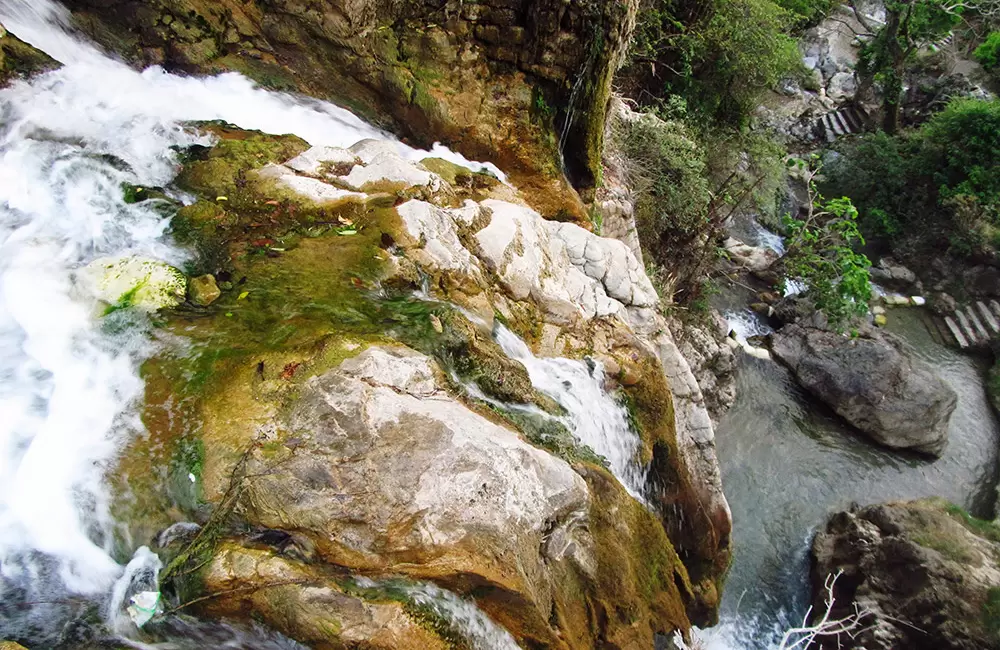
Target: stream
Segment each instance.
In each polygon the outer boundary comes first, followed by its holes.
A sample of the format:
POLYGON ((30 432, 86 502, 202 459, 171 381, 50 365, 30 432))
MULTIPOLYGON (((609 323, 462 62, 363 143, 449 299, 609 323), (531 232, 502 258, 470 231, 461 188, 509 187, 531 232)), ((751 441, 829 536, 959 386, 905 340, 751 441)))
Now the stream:
MULTIPOLYGON (((979 517, 994 518, 1000 429, 983 387, 987 361, 966 355, 935 342, 916 309, 890 309, 888 330, 900 336, 916 357, 928 363, 958 393, 958 405, 949 425, 950 442, 942 458, 933 462, 911 454, 886 451, 850 429, 836 414, 801 391, 790 372, 776 362, 755 359, 739 352, 737 400, 715 431, 725 491, 733 511, 733 562, 724 593, 720 625, 703 633, 708 650, 760 650, 777 647, 784 629, 801 624, 809 604, 809 547, 813 533, 833 512, 849 508, 853 502, 863 505, 938 496, 960 505, 979 517)), ((733 287, 719 295, 716 305, 743 335, 762 334, 766 329, 752 312, 742 309, 748 298, 746 291, 733 287)), ((769 240, 749 241, 756 245, 769 245, 769 240)))

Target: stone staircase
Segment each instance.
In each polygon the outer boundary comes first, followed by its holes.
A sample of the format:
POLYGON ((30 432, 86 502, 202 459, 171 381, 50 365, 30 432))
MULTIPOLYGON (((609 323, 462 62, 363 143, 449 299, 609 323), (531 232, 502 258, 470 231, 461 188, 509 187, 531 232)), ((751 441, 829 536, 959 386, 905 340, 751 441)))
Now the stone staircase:
POLYGON ((825 114, 816 121, 813 128, 817 137, 829 143, 834 142, 837 138, 865 131, 868 127, 869 117, 862 108, 849 104, 825 114))
POLYGON ((1000 304, 995 300, 979 301, 961 307, 951 314, 942 318, 943 327, 939 327, 943 340, 953 343, 963 350, 974 348, 987 347, 994 338, 1000 336, 1000 304))

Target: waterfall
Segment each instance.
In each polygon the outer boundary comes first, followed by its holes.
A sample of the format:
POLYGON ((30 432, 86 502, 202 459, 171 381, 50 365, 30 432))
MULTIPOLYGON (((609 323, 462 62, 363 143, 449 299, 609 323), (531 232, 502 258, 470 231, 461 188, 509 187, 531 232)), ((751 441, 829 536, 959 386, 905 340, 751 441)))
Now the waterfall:
POLYGON ((534 356, 524 341, 502 325, 498 325, 496 331, 497 342, 509 357, 522 363, 527 369, 534 388, 553 399, 566 411, 565 424, 577 440, 608 461, 612 472, 633 497, 645 502, 645 488, 647 469, 640 465, 639 458, 642 442, 630 425, 627 410, 605 390, 605 374, 602 364, 591 360, 581 361, 562 358, 539 358, 534 356))
MULTIPOLYGON (((154 352, 144 318, 117 314, 115 327, 106 326, 98 300, 76 278, 78 271, 96 258, 139 255, 181 265, 187 255, 164 236, 168 222, 147 203, 126 204, 121 185, 168 186, 178 170, 173 148, 211 142, 183 125, 190 120, 221 120, 275 134, 293 133, 316 145, 347 147, 364 138, 392 139, 345 110, 328 103, 266 91, 235 72, 207 78, 173 76, 158 67, 136 71, 71 34, 66 10, 49 0, 0 0, 0 20, 12 33, 58 59, 64 67, 0 90, 0 377, 0 603, 103 601, 126 570, 113 559, 109 499, 103 476, 129 438, 143 431, 137 408, 143 392, 138 366, 154 352)), ((59 634, 51 612, 14 606, 0 609, 0 638, 29 627, 43 634, 59 634)), ((489 168, 503 178, 496 167, 470 162, 440 146, 432 154, 477 169, 489 168)), ((397 143, 400 153, 413 161, 428 154, 397 143)))

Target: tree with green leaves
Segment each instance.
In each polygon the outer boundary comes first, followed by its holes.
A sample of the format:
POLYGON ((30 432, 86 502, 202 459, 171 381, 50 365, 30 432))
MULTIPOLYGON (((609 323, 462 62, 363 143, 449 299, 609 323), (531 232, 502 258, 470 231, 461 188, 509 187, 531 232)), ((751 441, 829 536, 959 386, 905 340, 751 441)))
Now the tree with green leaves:
POLYGON ((962 21, 964 15, 973 14, 986 17, 1000 15, 1000 0, 885 0, 885 23, 879 24, 859 9, 857 0, 847 0, 858 20, 868 32, 869 41, 864 46, 857 68, 859 83, 858 99, 863 100, 870 96, 875 83, 881 84, 883 93, 883 129, 893 135, 899 128, 900 104, 908 65, 921 48, 946 36, 962 21))
POLYGON ((871 293, 869 269, 871 265, 867 257, 855 251, 854 246, 865 244, 857 225, 858 212, 848 197, 825 200, 818 192, 815 181, 821 167, 815 164, 811 166, 802 160, 793 160, 789 162, 803 176, 808 190, 808 202, 804 213, 798 217, 786 216, 784 220, 788 233, 786 253, 780 262, 786 284, 790 281, 802 282, 807 288, 806 294, 816 310, 824 313, 830 326, 840 330, 854 319, 867 314, 871 293))

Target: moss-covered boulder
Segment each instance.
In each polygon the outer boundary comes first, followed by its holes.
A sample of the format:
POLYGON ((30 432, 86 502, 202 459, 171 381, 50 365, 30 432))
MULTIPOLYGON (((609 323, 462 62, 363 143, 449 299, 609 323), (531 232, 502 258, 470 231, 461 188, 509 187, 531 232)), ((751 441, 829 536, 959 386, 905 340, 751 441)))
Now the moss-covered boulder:
POLYGON ((439 189, 385 188, 357 200, 325 202, 277 181, 270 171, 337 189, 338 179, 375 159, 363 150, 315 151, 296 138, 266 135, 204 124, 219 139, 214 146, 180 152, 185 165, 178 182, 200 199, 173 217, 173 233, 199 253, 189 273, 214 273, 221 295, 208 306, 189 304, 161 315, 163 352, 145 364, 147 439, 133 441, 116 472, 124 487, 115 508, 134 539, 150 539, 169 524, 193 520, 205 525, 194 545, 163 549, 165 591, 183 602, 205 596, 221 601, 217 613, 254 615, 300 639, 337 648, 340 607, 357 608, 338 576, 358 574, 428 580, 470 598, 528 648, 651 647, 654 634, 688 629, 691 615, 709 619, 717 604, 719 538, 677 440, 670 385, 654 352, 628 325, 629 313, 651 309, 647 280, 625 249, 574 226, 546 222, 514 197, 494 198, 510 189, 433 161, 416 166, 439 179, 439 189), (605 359, 612 389, 620 378, 643 440, 641 461, 653 467, 657 492, 653 511, 638 502, 552 418, 561 408, 535 390, 524 366, 504 354, 491 335, 494 319, 504 322, 545 354, 605 359), (255 586, 256 566, 274 566, 271 554, 233 567, 234 558, 262 550, 246 536, 296 540, 279 560, 307 563, 295 584, 255 586), (507 257, 533 261, 539 273, 526 292, 515 296, 496 271, 507 257), (491 224, 523 231, 502 241, 494 269, 479 234, 491 224), (582 294, 606 310, 560 309, 582 294), (318 602, 330 605, 317 620, 307 614, 318 602), (281 603, 294 603, 297 615, 282 618, 281 603), (247 592, 226 593, 246 579, 247 592))
POLYGON ((185 299, 187 280, 181 271, 161 261, 133 256, 116 258, 100 258, 88 265, 77 276, 93 293, 96 297, 107 305, 107 312, 125 308, 132 308, 149 311, 177 306, 185 299))
POLYGON ((839 574, 834 593, 836 599, 830 620, 853 615, 856 607, 865 614, 860 627, 852 633, 823 638, 816 645, 820 648, 863 648, 879 650, 906 648, 953 650, 1000 649, 1000 526, 974 518, 956 506, 935 499, 871 506, 834 514, 812 543, 815 612, 825 613, 828 577, 839 574))
POLYGON ((584 220, 586 216, 578 197, 564 182, 561 161, 566 160, 576 186, 589 191, 597 183, 611 81, 627 46, 635 19, 638 1, 555 0, 406 3, 324 1, 310 5, 283 0, 266 4, 193 0, 73 0, 68 3, 79 26, 106 45, 137 62, 201 72, 237 70, 270 87, 303 92, 342 103, 378 123, 387 124, 423 148, 439 140, 474 159, 491 160, 506 170, 544 216, 584 220))
POLYGON ((48 71, 56 68, 60 65, 49 56, 17 38, 0 25, 0 87, 5 86, 15 79, 26 78, 38 73, 48 71))

